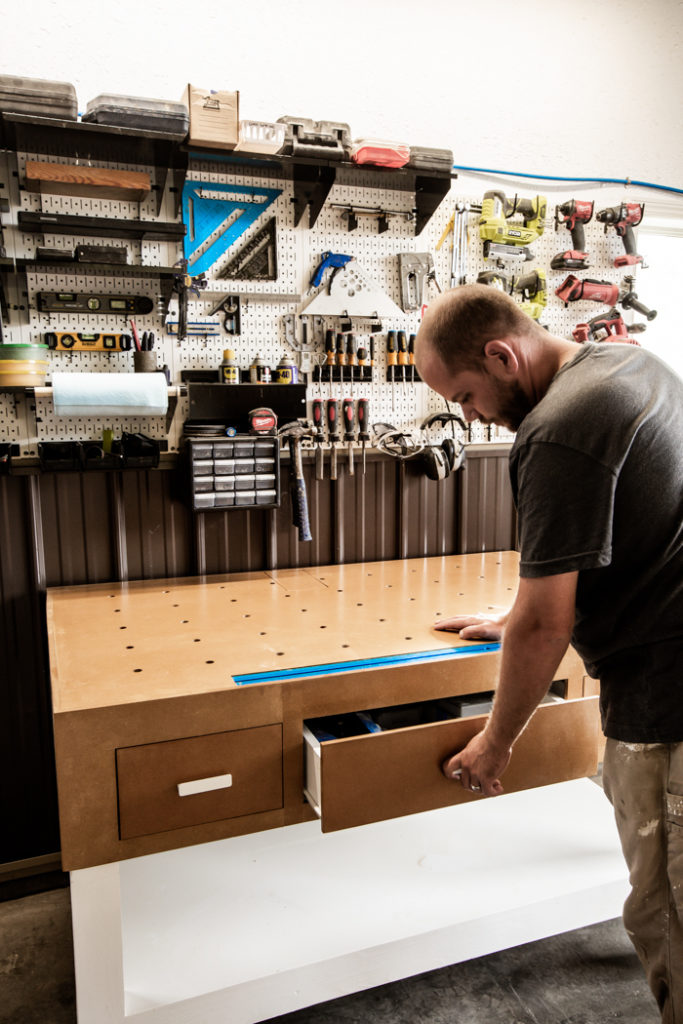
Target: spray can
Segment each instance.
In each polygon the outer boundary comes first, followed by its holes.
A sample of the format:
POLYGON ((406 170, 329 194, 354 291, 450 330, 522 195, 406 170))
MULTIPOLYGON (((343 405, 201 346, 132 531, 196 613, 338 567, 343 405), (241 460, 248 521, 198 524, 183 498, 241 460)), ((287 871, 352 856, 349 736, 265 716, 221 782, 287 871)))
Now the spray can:
POLYGON ((235 361, 234 357, 235 353, 232 349, 225 349, 223 355, 223 360, 220 365, 220 370, 221 382, 228 384, 240 384, 240 372, 239 367, 235 361))
POLYGON ((250 366, 249 371, 250 382, 254 384, 271 383, 271 368, 257 355, 250 366))
POLYGON ((296 363, 283 356, 278 364, 275 373, 275 383, 282 384, 292 384, 298 383, 298 367, 296 363))

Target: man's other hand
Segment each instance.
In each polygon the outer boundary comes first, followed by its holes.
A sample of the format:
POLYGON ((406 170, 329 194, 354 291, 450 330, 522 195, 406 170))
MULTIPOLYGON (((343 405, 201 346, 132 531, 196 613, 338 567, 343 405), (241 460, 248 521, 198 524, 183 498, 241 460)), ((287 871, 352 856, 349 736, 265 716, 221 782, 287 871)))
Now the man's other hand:
POLYGON ((462 638, 470 640, 479 639, 494 641, 501 641, 508 612, 500 614, 487 616, 483 614, 463 615, 441 620, 434 624, 435 629, 443 631, 458 632, 462 638))

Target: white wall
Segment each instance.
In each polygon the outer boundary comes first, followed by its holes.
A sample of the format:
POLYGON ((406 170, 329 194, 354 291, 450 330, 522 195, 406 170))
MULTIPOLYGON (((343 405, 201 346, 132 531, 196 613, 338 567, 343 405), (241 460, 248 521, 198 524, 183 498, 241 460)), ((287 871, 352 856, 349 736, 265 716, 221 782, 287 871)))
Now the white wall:
POLYGON ((493 0, 345 0, 326 4, 319 0, 203 0, 119 0, 115 3, 78 0, 3 0, 0 68, 3 72, 74 82, 82 110, 90 98, 104 91, 176 100, 187 82, 211 88, 239 88, 244 118, 272 120, 284 114, 348 121, 354 138, 371 135, 412 143, 453 148, 456 164, 564 176, 630 178, 683 187, 683 4, 678 0, 574 0, 570 3, 493 0))

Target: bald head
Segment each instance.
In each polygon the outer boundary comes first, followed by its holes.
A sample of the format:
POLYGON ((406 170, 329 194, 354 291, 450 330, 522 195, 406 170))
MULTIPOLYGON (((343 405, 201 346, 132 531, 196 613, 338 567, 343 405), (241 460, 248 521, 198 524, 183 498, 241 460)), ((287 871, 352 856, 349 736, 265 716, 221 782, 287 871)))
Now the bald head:
POLYGON ((514 337, 518 339, 542 336, 547 333, 524 312, 512 298, 496 288, 481 284, 463 285, 441 294, 427 309, 416 340, 415 353, 417 370, 421 373, 420 366, 426 358, 433 360, 435 356, 445 368, 452 371, 482 368, 484 347, 488 341, 514 337))

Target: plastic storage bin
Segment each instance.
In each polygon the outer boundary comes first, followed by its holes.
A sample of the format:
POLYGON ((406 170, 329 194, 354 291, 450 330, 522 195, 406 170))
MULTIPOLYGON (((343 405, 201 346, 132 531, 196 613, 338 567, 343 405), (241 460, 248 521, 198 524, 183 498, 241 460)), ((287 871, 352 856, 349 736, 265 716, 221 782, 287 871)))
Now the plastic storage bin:
POLYGON ((172 102, 156 99, 110 94, 101 94, 88 102, 86 112, 82 117, 83 122, 119 127, 161 132, 180 140, 187 135, 189 124, 188 108, 182 102, 172 102))
POLYGON ((372 139, 360 139, 355 142, 351 150, 351 160, 360 166, 365 164, 392 168, 399 168, 405 166, 410 158, 410 147, 401 143, 372 139))
POLYGON ((234 149, 246 152, 272 154, 278 153, 285 142, 286 130, 285 125, 280 123, 260 122, 242 119, 239 123, 239 140, 234 149))
POLYGON ((75 87, 69 83, 9 75, 0 75, 0 111, 7 113, 14 113, 68 120, 77 120, 78 108, 75 87))

